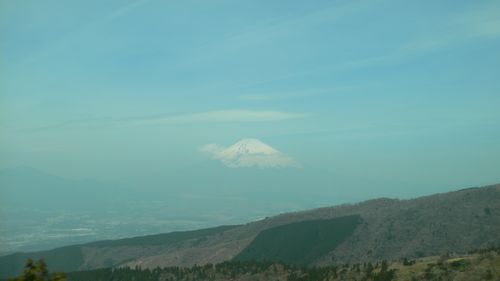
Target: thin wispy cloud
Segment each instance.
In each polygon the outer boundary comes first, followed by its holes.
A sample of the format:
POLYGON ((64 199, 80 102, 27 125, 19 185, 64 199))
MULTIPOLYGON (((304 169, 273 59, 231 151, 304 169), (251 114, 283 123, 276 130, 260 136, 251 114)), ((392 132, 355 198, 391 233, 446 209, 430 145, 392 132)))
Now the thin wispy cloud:
POLYGON ((162 125, 177 124, 200 123, 226 123, 249 122, 259 122, 280 121, 303 118, 307 116, 306 114, 271 110, 248 110, 233 109, 227 110, 212 111, 162 116, 147 118, 141 118, 122 121, 122 125, 162 125))
POLYGON ((326 87, 316 88, 300 89, 291 91, 287 90, 281 90, 265 92, 261 94, 245 94, 238 96, 239 99, 247 101, 260 102, 267 102, 273 100, 285 100, 307 98, 318 96, 334 94, 344 93, 351 90, 360 88, 360 85, 341 85, 343 86, 326 87))
MULTIPOLYGON (((440 26, 436 26, 421 36, 410 37, 407 41, 400 42, 399 46, 395 46, 392 50, 375 55, 357 58, 344 61, 340 61, 336 64, 311 68, 285 73, 278 76, 271 77, 258 81, 253 81, 247 84, 239 85, 243 88, 266 84, 278 81, 284 81, 299 77, 305 77, 312 76, 327 72, 353 71, 361 69, 376 67, 408 60, 431 52, 440 51, 456 47, 477 40, 486 40, 500 37, 500 18, 496 15, 500 5, 498 3, 488 3, 467 12, 450 16, 446 19, 447 24, 440 26)), ((312 21, 309 16, 318 14, 312 13, 305 17, 298 18, 291 22, 280 23, 270 29, 282 36, 288 31, 296 29, 289 27, 290 24, 299 23, 307 19, 308 27, 319 25, 326 23, 330 23, 338 18, 342 18, 344 15, 336 13, 333 9, 327 9, 319 12, 322 16, 312 21), (289 26, 288 29, 277 28, 277 26, 289 26), (329 15, 333 16, 330 18, 326 17, 329 15)), ((374 3, 359 2, 342 7, 348 11, 354 13, 372 7, 374 3)), ((248 100, 252 99, 257 100, 259 97, 248 96, 248 100)))
POLYGON ((476 40, 495 38, 500 36, 500 20, 497 15, 498 4, 494 3, 481 6, 464 14, 458 14, 450 17, 445 25, 438 26, 421 36, 412 38, 397 49, 394 52, 379 56, 352 62, 351 66, 355 65, 359 67, 386 63, 387 62, 396 61, 427 53, 428 52, 443 50, 461 45, 476 40))
POLYGON ((269 95, 261 95, 251 94, 249 95, 241 95, 239 98, 243 100, 254 101, 267 101, 273 98, 269 95))
POLYGON ((50 42, 47 43, 40 48, 34 50, 26 55, 16 63, 16 67, 22 68, 27 64, 31 64, 43 59, 49 59, 54 56, 57 56, 62 51, 76 45, 88 44, 88 42, 91 42, 97 31, 101 30, 112 22, 131 13, 136 9, 147 4, 151 0, 135 0, 117 7, 101 15, 95 19, 83 23, 69 32, 64 33, 59 37, 50 42))
POLYGON ((137 0, 139 1, 134 1, 130 3, 124 5, 109 13, 106 20, 109 21, 113 20, 117 18, 125 15, 129 13, 135 9, 149 2, 149 0, 137 0))
POLYGON ((228 53, 252 46, 257 46, 270 40, 274 40, 279 37, 285 37, 295 33, 299 30, 302 32, 306 30, 310 30, 326 23, 334 22, 350 16, 360 11, 367 10, 371 7, 375 6, 387 0, 374 0, 372 1, 347 1, 340 3, 335 3, 309 11, 292 15, 277 17, 267 21, 260 21, 244 28, 237 32, 226 34, 221 37, 214 37, 213 41, 199 45, 197 49, 192 52, 187 60, 183 61, 185 65, 196 64, 202 64, 214 59, 213 55, 208 55, 213 53, 224 56, 228 53))
POLYGON ((458 15, 455 21, 463 26, 467 27, 463 32, 469 36, 467 37, 484 38, 492 38, 500 36, 500 19, 498 15, 498 11, 500 10, 500 3, 497 1, 488 2, 482 3, 477 7, 475 9, 471 9, 469 13, 465 16, 458 15))
POLYGON ((128 118, 111 118, 113 117, 79 120, 67 121, 57 124, 52 124, 21 130, 34 130, 67 129, 98 128, 108 128, 106 129, 146 126, 166 126, 171 125, 194 124, 227 123, 241 123, 264 122, 274 122, 283 121, 306 118, 309 115, 302 113, 271 110, 255 110, 233 109, 224 110, 176 114, 166 115, 144 116, 128 118))
POLYGON ((289 156, 268 145, 257 139, 253 139, 243 139, 234 144, 229 147, 225 147, 217 144, 208 144, 201 147, 200 151, 208 155, 213 159, 219 161, 224 165, 231 168, 247 168, 251 167, 268 168, 278 168, 293 167, 297 168, 301 165, 289 156))

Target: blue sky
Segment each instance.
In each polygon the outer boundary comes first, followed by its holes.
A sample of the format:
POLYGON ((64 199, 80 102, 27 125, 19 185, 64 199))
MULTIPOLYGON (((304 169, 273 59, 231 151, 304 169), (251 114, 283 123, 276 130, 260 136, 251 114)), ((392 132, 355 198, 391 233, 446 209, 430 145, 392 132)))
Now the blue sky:
MULTIPOLYGON (((363 1, 172 1, 145 0, 141 1, 1 1, 0 6, 0 167, 24 165, 65 177, 118 181, 155 181, 156 176, 177 171, 195 175, 205 172, 205 164, 220 165, 199 151, 201 146, 212 143, 227 147, 243 138, 256 138, 295 159, 304 170, 321 171, 330 177, 307 188, 327 188, 331 194, 342 191, 344 201, 354 201, 379 196, 408 197, 465 187, 500 182, 500 3, 496 1, 405 1, 385 0, 363 1)), ((228 175, 236 169, 223 167, 228 175)), ((165 189, 176 192, 166 181, 165 189)))

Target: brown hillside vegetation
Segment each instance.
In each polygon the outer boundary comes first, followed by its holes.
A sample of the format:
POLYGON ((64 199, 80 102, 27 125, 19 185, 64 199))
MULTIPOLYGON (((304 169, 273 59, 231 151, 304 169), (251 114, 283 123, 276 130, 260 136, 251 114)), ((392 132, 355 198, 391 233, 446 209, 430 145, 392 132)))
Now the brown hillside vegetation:
POLYGON ((410 200, 378 199, 350 205, 344 205, 301 212, 283 214, 234 228, 211 237, 199 244, 191 242, 168 250, 158 255, 138 258, 124 265, 154 268, 158 266, 190 266, 196 264, 218 263, 230 260, 248 246, 258 234, 267 229, 296 222, 318 219, 328 219, 352 215, 361 215, 362 222, 348 238, 333 251, 315 261, 310 265, 326 265, 363 262, 374 262, 382 260, 395 260, 445 254, 449 252, 464 253, 473 249, 489 247, 500 244, 500 184, 488 187, 467 189, 454 192, 433 195, 410 200))
POLYGON ((274 263, 256 262, 227 262, 215 265, 196 266, 189 268, 181 268, 177 267, 149 269, 133 269, 127 268, 105 269, 82 272, 68 273, 68 281, 105 281, 109 280, 138 281, 191 281, 200 280, 223 281, 264 281, 268 280, 277 281, 338 281, 342 280, 359 281, 405 281, 424 280, 459 281, 500 280, 500 259, 499 250, 495 249, 466 255, 454 256, 427 257, 420 259, 408 261, 370 263, 307 268, 274 263))

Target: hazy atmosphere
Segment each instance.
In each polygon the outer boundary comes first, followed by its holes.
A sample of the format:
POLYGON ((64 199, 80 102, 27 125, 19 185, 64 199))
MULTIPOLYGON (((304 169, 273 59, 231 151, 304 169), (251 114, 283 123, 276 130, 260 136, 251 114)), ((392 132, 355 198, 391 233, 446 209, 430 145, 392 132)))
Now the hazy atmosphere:
POLYGON ((364 1, 161 1, 5 1, 0 3, 0 255, 21 250, 39 250, 81 242, 241 223, 281 213, 384 197, 408 199, 419 196, 500 182, 500 1, 406 1, 386 0, 364 1))

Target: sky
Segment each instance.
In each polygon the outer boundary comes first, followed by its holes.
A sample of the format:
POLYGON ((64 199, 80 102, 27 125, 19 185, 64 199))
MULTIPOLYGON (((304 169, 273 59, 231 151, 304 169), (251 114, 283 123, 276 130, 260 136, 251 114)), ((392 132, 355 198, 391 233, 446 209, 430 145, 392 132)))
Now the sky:
MULTIPOLYGON (((289 174, 314 173, 314 183, 302 186, 311 196, 309 205, 358 201, 383 196, 404 198, 500 182, 500 1, 398 1, 394 0, 346 1, 163 1, 155 0, 121 1, 26 1, 2 0, 0 7, 0 169, 26 165, 61 177, 141 184, 146 193, 148 186, 159 185, 170 193, 180 192, 176 179, 208 174, 213 165, 221 177, 240 175, 250 193, 253 181, 263 184, 260 172, 283 177, 276 188, 285 193, 294 193, 286 187, 289 174), (246 159, 247 163, 267 161, 267 165, 224 165, 222 158, 231 146, 243 139, 252 139, 267 146, 294 165, 273 165, 269 158, 246 159), (254 175, 241 174, 250 169, 258 170, 254 175), (325 201, 323 191, 332 196, 325 201)), ((207 182, 190 182, 212 194, 223 196, 226 191, 207 182)), ((300 204, 302 196, 289 197, 290 202, 300 204)), ((266 192, 259 187, 254 192, 266 192)))

